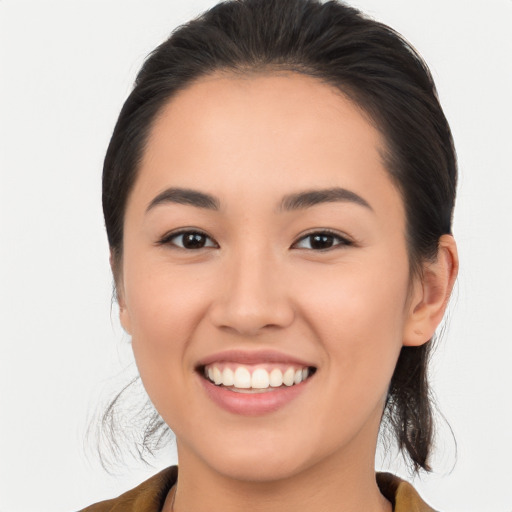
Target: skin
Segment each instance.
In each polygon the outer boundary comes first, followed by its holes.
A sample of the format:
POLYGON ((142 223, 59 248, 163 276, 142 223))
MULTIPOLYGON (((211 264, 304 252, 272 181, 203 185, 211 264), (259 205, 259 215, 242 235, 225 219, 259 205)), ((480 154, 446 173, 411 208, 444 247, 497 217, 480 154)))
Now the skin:
MULTIPOLYGON (((410 278, 403 203, 382 162, 385 141, 360 110, 338 91, 310 77, 289 73, 245 76, 216 75, 201 79, 174 97, 162 111, 152 129, 140 170, 125 213, 123 260, 116 272, 122 325, 132 337, 134 353, 143 383, 154 405, 176 435, 180 468, 174 510, 179 512, 259 510, 390 511, 392 506, 379 492, 375 482, 374 463, 377 436, 387 390, 402 345, 419 345, 430 339, 442 317, 458 268, 454 239, 442 236, 438 260, 425 266, 423 280, 410 278), (237 415, 219 408, 204 392, 196 368, 199 359, 224 349, 271 349, 308 361, 318 370, 298 397, 275 412, 254 417, 237 415), (340 186, 362 197, 369 207, 350 201, 332 201, 286 212, 278 208, 284 196, 295 193, 340 186), (220 205, 218 211, 165 201, 147 210, 153 199, 169 187, 192 189, 215 196, 220 205), (185 227, 206 233, 207 246, 196 250, 179 247, 180 237, 169 238, 169 233, 185 227), (312 250, 308 233, 328 230, 340 234, 328 250, 312 250)), ((164 510, 170 510, 170 496, 164 510)))

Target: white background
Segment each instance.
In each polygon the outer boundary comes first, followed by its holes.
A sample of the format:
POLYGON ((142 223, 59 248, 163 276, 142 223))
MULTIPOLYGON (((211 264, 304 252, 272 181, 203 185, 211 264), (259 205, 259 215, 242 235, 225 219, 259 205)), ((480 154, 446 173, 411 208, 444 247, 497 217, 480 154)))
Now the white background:
MULTIPOLYGON (((115 308, 110 309, 111 281, 100 203, 100 181, 102 161, 115 120, 143 58, 178 25, 216 2, 209 0, 70 0, 50 1, 0 0, 0 511, 65 512, 123 492, 157 470, 130 463, 115 476, 106 475, 83 445, 87 422, 101 404, 125 383, 134 370, 122 371, 130 362, 128 341, 118 325, 115 308)), ((425 499, 438 509, 456 512, 512 512, 512 337, 511 192, 512 1, 422 0, 357 0, 352 4, 390 25, 409 38, 431 66, 458 149, 461 176, 454 231, 460 247, 461 270, 449 328, 439 348, 433 366, 434 385, 440 406, 451 425, 458 441, 458 459, 454 468, 453 446, 445 426, 442 430, 436 473, 415 482, 425 499)), ((387 468, 402 473, 394 457, 386 457, 387 468)), ((157 461, 156 469, 175 462, 172 455, 157 461)))

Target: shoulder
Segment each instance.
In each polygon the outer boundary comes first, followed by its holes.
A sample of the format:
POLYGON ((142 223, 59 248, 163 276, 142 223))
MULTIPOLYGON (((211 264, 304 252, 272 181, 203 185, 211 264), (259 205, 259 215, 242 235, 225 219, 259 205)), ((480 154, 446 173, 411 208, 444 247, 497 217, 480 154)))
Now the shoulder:
POLYGON ((78 512, 160 512, 166 498, 168 492, 175 483, 177 479, 177 466, 172 466, 158 473, 133 489, 123 494, 116 498, 100 502, 89 506, 78 512))
POLYGON ((393 512, 437 512, 425 503, 411 484, 389 473, 377 473, 377 482, 381 492, 393 505, 393 512))

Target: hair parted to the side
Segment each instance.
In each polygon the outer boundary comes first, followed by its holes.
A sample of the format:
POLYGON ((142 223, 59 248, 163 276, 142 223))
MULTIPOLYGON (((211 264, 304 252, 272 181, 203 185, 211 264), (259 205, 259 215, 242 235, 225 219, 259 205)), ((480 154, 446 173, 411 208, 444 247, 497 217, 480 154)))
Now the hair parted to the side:
MULTIPOLYGON (((153 121, 164 105, 177 93, 201 77, 220 71, 245 74, 272 72, 278 70, 307 74, 337 88, 362 109, 383 135, 386 145, 385 163, 389 174, 402 195, 406 212, 408 249, 411 275, 419 273, 422 263, 436 258, 440 236, 450 233, 456 188, 457 168, 451 132, 438 100, 434 82, 426 65, 410 44, 392 29, 365 16, 357 10, 337 1, 301 0, 233 0, 220 3, 196 19, 176 29, 169 38, 149 55, 137 77, 134 88, 124 104, 113 133, 104 163, 103 180, 103 206, 108 239, 113 256, 114 275, 122 265, 124 214, 128 197, 136 179, 139 165, 153 121)), ((409 456, 414 470, 430 469, 428 463, 433 441, 434 424, 427 372, 431 341, 419 347, 403 347, 390 386, 383 421, 394 433, 400 449, 409 456)), ((167 427, 162 420, 152 420, 151 432, 160 438, 167 427)), ((104 424, 111 427, 116 418, 110 407, 104 418, 104 424)))

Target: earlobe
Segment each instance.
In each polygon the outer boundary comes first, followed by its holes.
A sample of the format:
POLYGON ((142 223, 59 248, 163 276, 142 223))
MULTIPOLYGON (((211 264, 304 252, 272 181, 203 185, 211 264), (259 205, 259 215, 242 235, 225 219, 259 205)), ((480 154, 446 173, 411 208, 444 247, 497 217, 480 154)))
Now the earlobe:
POLYGON ((450 235, 444 235, 439 239, 437 259, 424 265, 422 277, 417 279, 413 286, 412 299, 409 306, 409 311, 404 331, 403 344, 407 346, 418 346, 424 344, 432 338, 443 317, 454 285, 458 270, 458 257, 456 244, 454 238, 450 235))
POLYGON ((111 270, 114 278, 115 294, 119 308, 119 314, 120 322, 123 328, 127 333, 131 335, 131 327, 130 316, 128 310, 126 306, 124 295, 124 291, 120 277, 121 271, 119 267, 117 259, 114 254, 111 248, 109 262, 110 262, 111 270))
POLYGON ((131 335, 131 327, 130 316, 126 306, 120 304, 119 302, 119 314, 120 322, 123 328, 127 334, 131 335))

